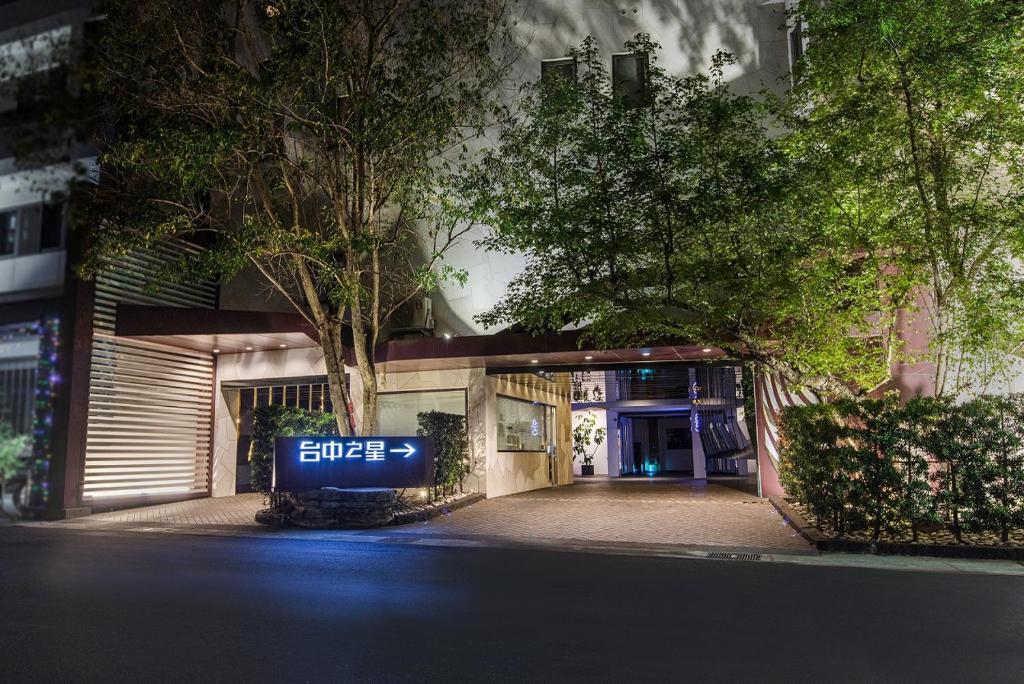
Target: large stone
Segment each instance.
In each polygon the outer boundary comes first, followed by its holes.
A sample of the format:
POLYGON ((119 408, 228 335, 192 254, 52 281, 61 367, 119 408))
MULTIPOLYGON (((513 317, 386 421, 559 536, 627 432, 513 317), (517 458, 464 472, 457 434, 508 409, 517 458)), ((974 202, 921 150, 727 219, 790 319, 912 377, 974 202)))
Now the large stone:
POLYGON ((281 514, 288 525, 305 528, 332 529, 352 529, 384 526, 389 524, 395 519, 396 492, 391 489, 370 488, 366 489, 344 489, 325 487, 326 488, 284 494, 282 498, 281 514))

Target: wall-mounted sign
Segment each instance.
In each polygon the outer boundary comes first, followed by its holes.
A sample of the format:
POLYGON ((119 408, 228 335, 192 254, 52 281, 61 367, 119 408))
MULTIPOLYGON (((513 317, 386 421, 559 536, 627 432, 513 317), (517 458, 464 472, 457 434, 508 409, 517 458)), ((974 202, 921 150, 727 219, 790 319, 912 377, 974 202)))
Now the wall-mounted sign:
POLYGON ((420 437, 277 437, 275 441, 273 485, 275 491, 297 491, 330 487, 347 488, 370 487, 407 488, 428 486, 433 483, 434 453, 432 439, 420 437))

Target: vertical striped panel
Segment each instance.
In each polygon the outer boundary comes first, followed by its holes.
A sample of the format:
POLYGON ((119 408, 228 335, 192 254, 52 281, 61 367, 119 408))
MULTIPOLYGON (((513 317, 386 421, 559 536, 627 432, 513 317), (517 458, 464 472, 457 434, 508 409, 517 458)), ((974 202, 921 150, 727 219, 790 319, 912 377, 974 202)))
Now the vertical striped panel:
POLYGON ((759 470, 761 481, 761 495, 766 496, 774 496, 783 494, 778 478, 780 434, 779 425, 783 409, 793 406, 803 406, 820 402, 818 398, 811 392, 805 389, 791 390, 781 376, 775 373, 756 373, 754 380, 759 470))
POLYGON ((187 496, 209 492, 214 361, 211 355, 113 337, 117 303, 208 308, 215 308, 216 292, 214 284, 179 284, 153 281, 154 272, 189 246, 179 242, 144 254, 138 253, 125 258, 97 277, 83 497, 87 502, 118 497, 158 496, 162 497, 187 496))

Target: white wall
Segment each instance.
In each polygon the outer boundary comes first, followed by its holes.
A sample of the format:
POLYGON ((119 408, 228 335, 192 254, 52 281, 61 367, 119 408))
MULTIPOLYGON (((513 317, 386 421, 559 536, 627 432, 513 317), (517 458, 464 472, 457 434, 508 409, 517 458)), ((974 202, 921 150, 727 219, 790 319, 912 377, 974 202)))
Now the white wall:
POLYGON ((229 407, 222 386, 223 382, 272 378, 297 377, 326 374, 322 350, 318 348, 310 348, 221 355, 216 359, 215 416, 212 491, 212 496, 230 496, 235 494, 236 484, 236 465, 238 434, 233 407, 229 407))
MULTIPOLYGON (((595 430, 600 429, 606 430, 605 440, 599 445, 595 447, 592 440, 586 447, 588 453, 593 453, 594 475, 609 475, 609 440, 617 438, 615 434, 607 429, 607 412, 603 409, 581 409, 572 412, 573 428, 575 428, 584 417, 589 416, 595 420, 595 430)), ((578 476, 581 472, 582 459, 577 459, 573 464, 573 474, 578 476)))

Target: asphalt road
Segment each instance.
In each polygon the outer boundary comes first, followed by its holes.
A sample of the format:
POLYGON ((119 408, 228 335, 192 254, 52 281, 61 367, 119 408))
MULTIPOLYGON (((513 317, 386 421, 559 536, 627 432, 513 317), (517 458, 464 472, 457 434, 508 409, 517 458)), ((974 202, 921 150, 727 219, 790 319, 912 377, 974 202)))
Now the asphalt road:
POLYGON ((872 570, 765 563, 612 556, 527 550, 436 548, 401 545, 120 533, 95 534, 9 527, 0 529, 0 682, 308 681, 313 682, 528 682, 532 681, 769 682, 921 681, 1016 682, 1024 681, 1024 578, 872 570))

